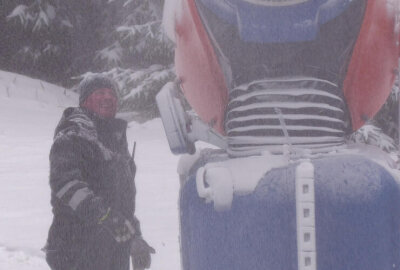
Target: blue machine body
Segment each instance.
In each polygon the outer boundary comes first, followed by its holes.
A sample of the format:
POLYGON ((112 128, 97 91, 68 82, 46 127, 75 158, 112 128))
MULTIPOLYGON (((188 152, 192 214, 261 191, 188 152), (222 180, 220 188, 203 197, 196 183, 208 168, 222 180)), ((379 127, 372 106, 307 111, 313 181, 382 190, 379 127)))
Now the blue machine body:
POLYGON ((320 26, 333 19, 342 13, 353 0, 308 0, 304 1, 288 0, 279 1, 259 0, 252 1, 242 0, 199 0, 219 17, 239 29, 242 40, 247 42, 270 43, 295 42, 314 40, 318 33, 320 26), (284 2, 287 4, 270 4, 273 2, 284 2))
MULTIPOLYGON (((295 164, 287 167, 270 171, 261 180, 253 193, 245 196, 235 196, 230 211, 220 212, 215 211, 212 203, 207 203, 197 195, 195 180, 195 171, 205 163, 195 165, 182 188, 180 196, 181 242, 183 270, 241 270, 245 269, 258 270, 298 270, 297 254, 295 183, 295 164)), ((398 186, 393 177, 384 168, 369 160, 358 156, 334 156, 312 160, 315 170, 315 210, 317 265, 317 270, 391 270, 400 268, 400 195, 398 186)))

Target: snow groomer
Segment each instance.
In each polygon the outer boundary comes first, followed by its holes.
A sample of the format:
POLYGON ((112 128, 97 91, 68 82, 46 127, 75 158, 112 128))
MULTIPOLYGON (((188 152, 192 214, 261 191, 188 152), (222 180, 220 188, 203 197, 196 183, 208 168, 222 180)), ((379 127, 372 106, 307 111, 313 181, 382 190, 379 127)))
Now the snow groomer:
POLYGON ((378 112, 391 91, 398 63, 398 0, 183 0, 167 2, 164 23, 167 31, 176 44, 175 59, 178 83, 167 85, 158 96, 157 100, 171 149, 175 154, 194 153, 196 158, 183 156, 179 168, 182 184, 180 196, 180 208, 182 263, 184 270, 219 270, 224 269, 251 270, 279 269, 286 270, 303 269, 316 270, 350 269, 354 270, 395 269, 400 268, 400 197, 397 179, 399 174, 387 155, 374 147, 349 143, 345 137, 358 129, 378 112), (219 150, 196 150, 195 140, 202 140, 218 146, 219 150), (183 95, 199 117, 185 113, 180 101, 183 95))

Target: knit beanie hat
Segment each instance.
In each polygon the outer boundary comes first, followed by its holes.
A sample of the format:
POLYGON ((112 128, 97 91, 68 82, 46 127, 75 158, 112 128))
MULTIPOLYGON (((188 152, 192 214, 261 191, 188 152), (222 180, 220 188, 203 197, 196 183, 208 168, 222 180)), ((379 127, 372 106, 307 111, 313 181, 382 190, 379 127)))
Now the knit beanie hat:
POLYGON ((118 98, 118 86, 115 81, 104 75, 100 74, 95 74, 87 76, 86 76, 80 83, 77 88, 79 95, 79 104, 80 106, 85 102, 86 98, 92 94, 95 90, 105 88, 113 90, 118 98))

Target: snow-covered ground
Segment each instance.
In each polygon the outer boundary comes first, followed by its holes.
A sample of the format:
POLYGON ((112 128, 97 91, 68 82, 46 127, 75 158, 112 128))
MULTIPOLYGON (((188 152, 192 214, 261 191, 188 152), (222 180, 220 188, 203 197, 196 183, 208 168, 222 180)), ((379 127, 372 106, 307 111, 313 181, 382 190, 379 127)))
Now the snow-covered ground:
MULTIPOLYGON (((76 104, 78 98, 75 94, 53 85, 16 74, 0 71, 0 269, 13 270, 48 270, 41 247, 45 244, 47 233, 52 217, 50 205, 50 191, 48 183, 49 166, 48 155, 54 130, 64 108, 76 104)), ((130 144, 137 141, 136 160, 138 168, 136 179, 137 191, 137 214, 142 223, 142 229, 145 237, 156 250, 151 269, 156 270, 180 270, 178 234, 178 211, 177 207, 179 186, 179 181, 176 172, 178 158, 171 154, 164 133, 161 121, 157 119, 143 124, 129 123, 128 136, 130 144)))

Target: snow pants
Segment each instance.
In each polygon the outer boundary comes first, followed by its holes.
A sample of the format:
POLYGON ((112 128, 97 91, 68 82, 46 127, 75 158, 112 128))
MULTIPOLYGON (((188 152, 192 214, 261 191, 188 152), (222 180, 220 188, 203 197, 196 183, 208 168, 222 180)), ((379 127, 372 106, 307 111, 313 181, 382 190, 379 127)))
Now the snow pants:
POLYGON ((82 243, 76 243, 76 245, 65 249, 61 246, 59 250, 47 250, 46 255, 46 260, 51 269, 52 270, 129 270, 130 256, 130 242, 122 244, 118 244, 110 237, 106 236, 103 234, 94 234, 94 237, 82 243))
MULTIPOLYGON (((192 169, 181 189, 180 198, 181 244, 183 270, 298 270, 298 257, 296 216, 295 173, 296 163, 285 168, 273 169, 262 178, 252 194, 241 196, 234 195, 231 210, 220 212, 215 211, 212 203, 207 203, 197 195, 195 180, 196 168, 192 169)), ((316 269, 321 270, 387 270, 400 269, 400 194, 398 185, 392 176, 383 167, 363 157, 346 155, 322 158, 313 160, 315 184, 315 215, 316 269)), ((205 163, 194 166, 203 166, 205 163)))

